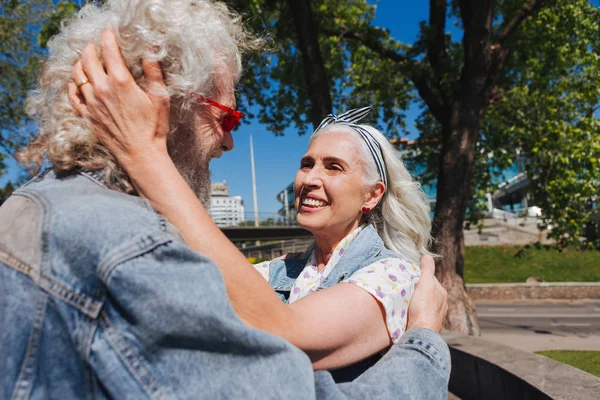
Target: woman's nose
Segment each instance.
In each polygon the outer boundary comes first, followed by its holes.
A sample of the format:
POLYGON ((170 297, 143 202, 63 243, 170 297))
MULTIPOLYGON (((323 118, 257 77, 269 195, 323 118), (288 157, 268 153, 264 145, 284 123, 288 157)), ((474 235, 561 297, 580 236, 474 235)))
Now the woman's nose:
POLYGON ((306 187, 320 187, 322 184, 321 176, 319 168, 315 166, 306 172, 303 178, 303 186, 306 187))
POLYGON ((224 134, 221 143, 221 147, 223 151, 230 151, 233 149, 234 145, 234 140, 232 136, 231 132, 224 132, 224 134))

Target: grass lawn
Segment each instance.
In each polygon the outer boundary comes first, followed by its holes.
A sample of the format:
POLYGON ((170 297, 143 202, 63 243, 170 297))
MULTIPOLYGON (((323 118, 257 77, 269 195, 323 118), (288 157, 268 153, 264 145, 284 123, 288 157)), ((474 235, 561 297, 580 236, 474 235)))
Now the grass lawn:
POLYGON ((465 247, 465 258, 464 275, 466 283, 524 283, 528 277, 534 277, 550 282, 600 282, 600 251, 580 251, 576 249, 566 249, 559 253, 554 247, 537 247, 532 245, 525 249, 523 246, 465 247))
POLYGON ((535 352, 538 354, 572 366, 594 375, 600 377, 600 351, 585 351, 563 350, 557 350, 553 351, 545 351, 535 352))

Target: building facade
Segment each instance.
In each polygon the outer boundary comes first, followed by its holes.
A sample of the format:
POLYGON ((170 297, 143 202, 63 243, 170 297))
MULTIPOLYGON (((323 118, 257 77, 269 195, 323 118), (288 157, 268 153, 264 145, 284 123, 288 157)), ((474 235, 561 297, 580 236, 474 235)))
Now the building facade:
POLYGON ((292 181, 284 190, 277 194, 276 199, 282 204, 281 208, 277 212, 283 221, 284 225, 297 225, 296 213, 293 183, 292 181))
POLYGON ((225 179, 223 182, 219 182, 211 184, 211 198, 210 215, 217 226, 225 227, 228 226, 236 226, 244 222, 244 206, 242 196, 230 196, 228 192, 228 187, 225 179))

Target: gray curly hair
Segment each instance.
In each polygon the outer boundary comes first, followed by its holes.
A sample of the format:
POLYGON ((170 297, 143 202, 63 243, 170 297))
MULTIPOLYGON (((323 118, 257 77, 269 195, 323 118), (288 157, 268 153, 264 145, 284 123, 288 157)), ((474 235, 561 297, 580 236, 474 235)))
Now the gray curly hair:
MULTIPOLYGON (((122 54, 136 82, 144 88, 144 80, 141 62, 143 57, 160 62, 172 104, 177 104, 179 121, 189 118, 193 100, 188 96, 194 92, 209 98, 235 86, 241 74, 241 52, 256 48, 261 44, 244 29, 240 17, 222 3, 208 0, 108 0, 100 7, 92 4, 84 6, 79 13, 63 26, 60 33, 49 42, 49 56, 42 70, 37 88, 29 93, 27 100, 27 111, 38 123, 39 135, 17 155, 18 160, 38 171, 44 160, 48 160, 57 172, 69 171, 75 168, 94 169, 106 168, 106 180, 110 187, 129 192, 134 191, 128 178, 105 148, 96 139, 87 120, 79 116, 69 102, 67 90, 74 64, 79 60, 82 49, 89 42, 99 43, 101 33, 108 25, 114 28, 122 54)), ((177 129, 177 121, 171 121, 172 131, 177 129)))

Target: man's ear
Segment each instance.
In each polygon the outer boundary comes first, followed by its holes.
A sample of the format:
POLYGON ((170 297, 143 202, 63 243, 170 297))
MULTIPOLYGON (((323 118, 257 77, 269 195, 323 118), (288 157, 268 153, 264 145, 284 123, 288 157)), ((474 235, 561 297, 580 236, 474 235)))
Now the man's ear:
POLYGON ((374 187, 367 193, 365 201, 363 203, 362 207, 366 207, 372 210, 380 201, 385 193, 386 187, 384 183, 379 180, 374 187))

